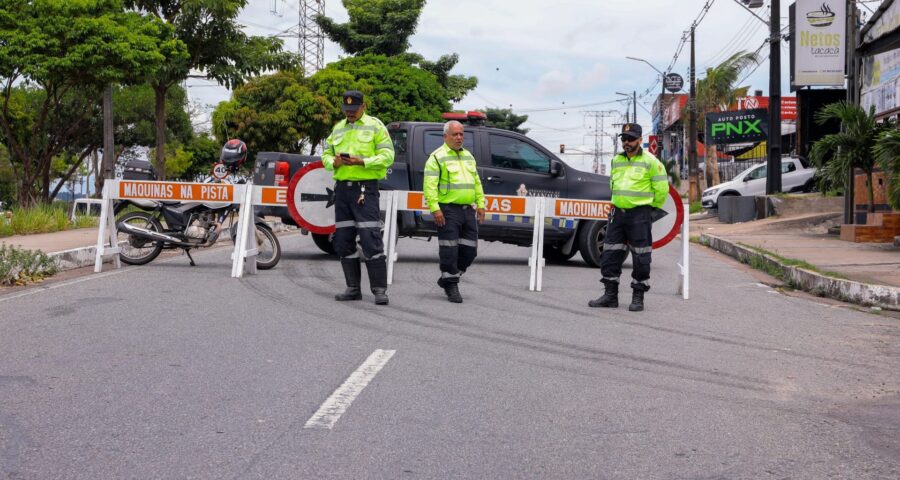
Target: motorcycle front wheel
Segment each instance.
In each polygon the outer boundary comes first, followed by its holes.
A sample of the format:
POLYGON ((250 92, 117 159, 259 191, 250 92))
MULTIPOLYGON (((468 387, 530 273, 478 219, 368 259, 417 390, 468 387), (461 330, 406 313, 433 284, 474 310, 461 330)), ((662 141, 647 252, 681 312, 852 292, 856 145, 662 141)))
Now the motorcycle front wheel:
MULTIPOLYGON (((157 257, 163 249, 163 243, 147 239, 117 230, 117 242, 120 249, 119 257, 122 262, 131 265, 142 265, 148 263, 157 257)), ((117 220, 117 224, 124 223, 152 231, 162 232, 162 227, 158 220, 146 212, 136 211, 127 213, 117 220)))
POLYGON ((280 260, 281 254, 281 248, 280 243, 276 235, 270 229, 256 224, 255 237, 258 253, 256 257, 256 265, 259 270, 267 270, 275 267, 280 260))

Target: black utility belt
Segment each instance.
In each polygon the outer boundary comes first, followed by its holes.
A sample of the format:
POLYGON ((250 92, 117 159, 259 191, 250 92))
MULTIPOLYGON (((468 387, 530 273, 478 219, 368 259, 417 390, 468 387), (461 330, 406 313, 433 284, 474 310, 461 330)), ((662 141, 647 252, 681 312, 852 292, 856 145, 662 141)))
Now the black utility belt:
POLYGON ((339 180, 341 181, 336 181, 335 186, 338 187, 355 187, 364 186, 367 188, 377 188, 379 180, 339 180))
POLYGON ((472 209, 473 207, 469 204, 457 204, 443 203, 439 203, 439 207, 442 209, 447 208, 453 208, 465 210, 466 209, 472 209))
POLYGON ((654 208, 650 205, 640 205, 642 206, 638 206, 627 209, 620 207, 616 207, 614 208, 618 211, 625 212, 625 213, 630 212, 640 211, 642 209, 650 209, 654 208))

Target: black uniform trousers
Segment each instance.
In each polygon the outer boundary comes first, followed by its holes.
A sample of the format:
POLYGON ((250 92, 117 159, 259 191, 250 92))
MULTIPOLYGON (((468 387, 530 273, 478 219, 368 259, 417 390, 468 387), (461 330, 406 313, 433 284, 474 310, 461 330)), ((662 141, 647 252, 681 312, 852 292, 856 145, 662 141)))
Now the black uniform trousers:
POLYGON ((358 234, 364 261, 373 260, 385 257, 381 233, 378 180, 367 180, 365 181, 337 181, 335 185, 335 225, 334 244, 336 252, 341 258, 360 258, 356 240, 358 234), (361 205, 359 201, 361 193, 364 200, 361 205))
POLYGON ((632 281, 632 289, 646 291, 650 289, 649 283, 652 245, 652 222, 651 215, 653 208, 648 205, 628 209, 614 208, 610 215, 601 258, 601 266, 602 280, 604 284, 611 282, 618 283, 624 261, 630 248, 633 260, 632 281))
POLYGON ((477 255, 478 225, 474 208, 470 205, 448 204, 440 203, 439 207, 444 216, 445 222, 444 227, 438 227, 440 269, 443 278, 459 278, 473 262, 477 255))

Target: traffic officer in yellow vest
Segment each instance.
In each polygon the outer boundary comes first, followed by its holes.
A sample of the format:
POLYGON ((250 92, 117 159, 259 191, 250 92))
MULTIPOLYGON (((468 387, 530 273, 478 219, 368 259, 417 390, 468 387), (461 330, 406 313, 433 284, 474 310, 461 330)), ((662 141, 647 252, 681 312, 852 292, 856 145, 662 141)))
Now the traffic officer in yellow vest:
POLYGON ((437 283, 444 289, 449 301, 455 303, 464 302, 457 286, 461 276, 473 262, 477 254, 478 224, 485 219, 485 198, 475 159, 463 146, 464 138, 464 127, 459 121, 449 121, 444 125, 443 134, 444 144, 430 154, 424 169, 424 196, 438 229, 440 267, 441 275, 437 283))
POLYGON ((613 158, 610 180, 613 208, 610 215, 601 258, 602 283, 606 286, 604 295, 588 303, 590 307, 618 308, 619 279, 623 264, 629 248, 631 250, 633 267, 631 285, 633 293, 629 311, 642 311, 644 307, 644 294, 650 287, 649 282, 652 245, 652 218, 656 209, 662 207, 669 192, 668 177, 664 166, 655 156, 641 148, 642 130, 640 125, 626 122, 620 134, 624 151, 613 158))
POLYGON ((337 123, 327 139, 322 159, 325 168, 334 172, 335 188, 335 222, 334 247, 340 259, 347 286, 345 292, 335 295, 337 301, 361 300, 361 261, 365 261, 371 290, 378 305, 388 305, 386 259, 380 232, 381 228, 378 181, 385 178, 387 169, 394 163, 394 150, 388 131, 381 121, 365 114, 366 106, 363 93, 351 89, 343 94, 341 107, 346 119, 337 123), (357 249, 357 234, 362 252, 357 249))

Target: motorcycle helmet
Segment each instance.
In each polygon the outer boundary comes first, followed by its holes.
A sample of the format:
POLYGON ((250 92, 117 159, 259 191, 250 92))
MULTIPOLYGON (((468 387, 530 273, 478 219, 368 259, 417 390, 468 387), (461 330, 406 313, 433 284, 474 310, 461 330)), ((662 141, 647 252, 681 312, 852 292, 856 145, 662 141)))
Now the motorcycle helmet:
POLYGON ((246 161, 248 153, 248 149, 245 143, 238 139, 231 139, 226 142, 221 151, 220 160, 230 171, 234 172, 246 161))

